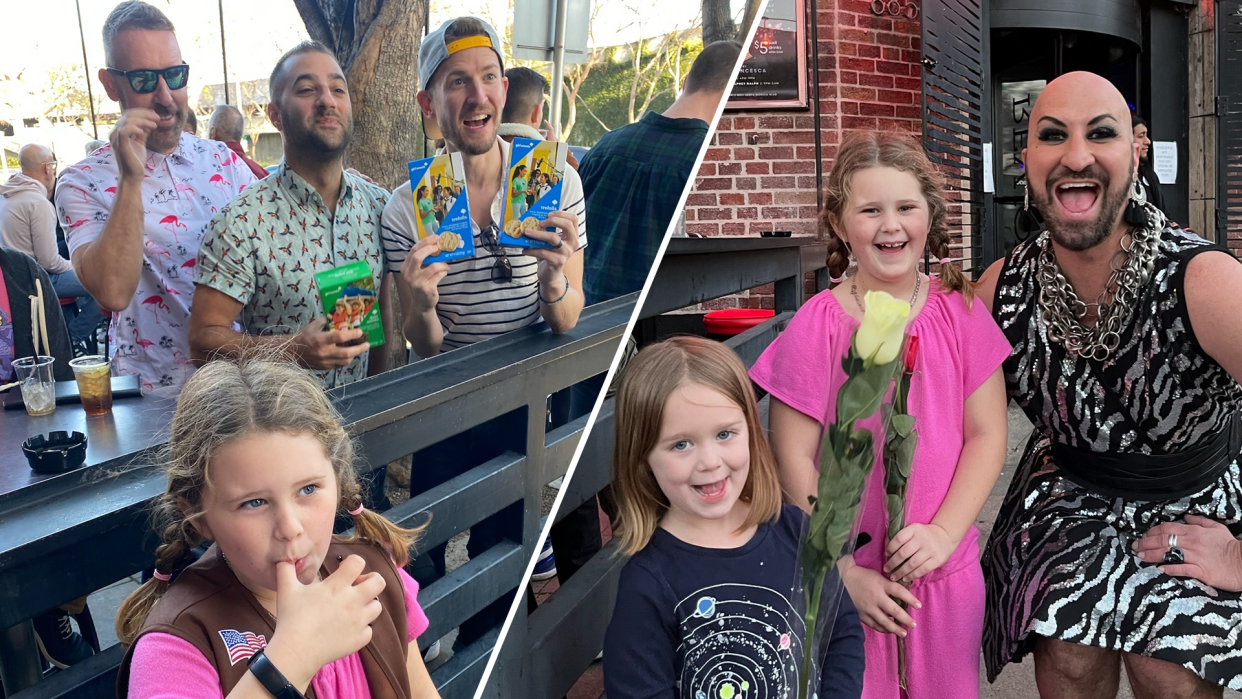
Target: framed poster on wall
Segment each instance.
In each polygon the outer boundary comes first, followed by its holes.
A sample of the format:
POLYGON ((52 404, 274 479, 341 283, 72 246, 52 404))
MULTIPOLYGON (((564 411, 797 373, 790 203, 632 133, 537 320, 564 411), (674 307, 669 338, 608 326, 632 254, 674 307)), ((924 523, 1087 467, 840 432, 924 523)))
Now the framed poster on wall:
POLYGON ((806 18, 804 0, 768 0, 731 92, 726 109, 807 108, 806 34, 806 18))

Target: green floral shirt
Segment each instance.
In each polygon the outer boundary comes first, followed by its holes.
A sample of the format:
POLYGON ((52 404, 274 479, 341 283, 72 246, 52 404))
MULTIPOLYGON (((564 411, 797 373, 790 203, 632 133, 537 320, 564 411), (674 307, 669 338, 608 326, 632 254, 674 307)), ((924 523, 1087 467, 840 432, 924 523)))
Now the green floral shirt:
MULTIPOLYGON (((246 189, 220 211, 206 228, 198 255, 195 283, 213 288, 243 303, 240 321, 244 332, 252 335, 293 332, 324 314, 314 274, 362 259, 370 263, 378 290, 384 265, 380 236, 381 215, 389 196, 387 191, 346 172, 334 216, 329 212, 317 191, 282 162, 276 172, 246 189)), ((344 368, 316 371, 326 389, 366 377, 367 352, 344 368)))

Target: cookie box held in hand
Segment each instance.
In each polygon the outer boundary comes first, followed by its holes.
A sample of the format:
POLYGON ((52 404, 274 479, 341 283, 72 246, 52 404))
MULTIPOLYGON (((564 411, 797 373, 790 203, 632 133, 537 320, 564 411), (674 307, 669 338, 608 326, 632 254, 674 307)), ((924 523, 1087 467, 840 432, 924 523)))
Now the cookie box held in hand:
POLYGON ((366 334, 366 339, 373 347, 384 345, 384 335, 374 275, 368 262, 360 261, 316 273, 315 277, 319 287, 323 307, 331 330, 362 329, 366 334))
POLYGON ((530 238, 525 233, 539 227, 538 222, 545 220, 550 212, 563 210, 562 193, 568 147, 565 143, 526 138, 514 138, 510 150, 510 161, 507 173, 500 241, 503 245, 538 248, 552 248, 552 244, 530 238))
POLYGON ((419 240, 431 235, 438 235, 440 252, 425 259, 424 265, 439 262, 450 262, 476 256, 470 217, 463 163, 460 153, 450 153, 409 162, 411 193, 414 201, 416 234, 419 240))

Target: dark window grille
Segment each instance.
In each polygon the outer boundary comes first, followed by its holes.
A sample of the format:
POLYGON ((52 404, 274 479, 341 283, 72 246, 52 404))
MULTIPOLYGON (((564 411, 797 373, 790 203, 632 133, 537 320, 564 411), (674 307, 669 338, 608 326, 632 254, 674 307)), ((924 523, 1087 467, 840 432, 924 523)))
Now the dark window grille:
POLYGON ((952 241, 950 252, 951 258, 962 258, 960 264, 969 277, 977 279, 984 269, 983 247, 983 185, 982 117, 985 69, 983 40, 986 29, 980 0, 946 0, 922 4, 923 102, 924 113, 922 134, 925 150, 944 175, 952 241))

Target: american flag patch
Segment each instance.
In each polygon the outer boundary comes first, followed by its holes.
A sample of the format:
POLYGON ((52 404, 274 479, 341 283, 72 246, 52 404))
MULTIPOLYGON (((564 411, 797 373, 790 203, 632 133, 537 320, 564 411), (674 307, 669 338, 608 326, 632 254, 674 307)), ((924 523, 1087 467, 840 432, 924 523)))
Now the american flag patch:
POLYGON ((234 665, 241 660, 249 658, 267 645, 264 635, 257 635, 251 632, 242 632, 229 629, 218 631, 228 652, 231 665, 234 665))

